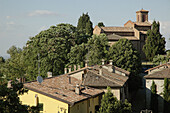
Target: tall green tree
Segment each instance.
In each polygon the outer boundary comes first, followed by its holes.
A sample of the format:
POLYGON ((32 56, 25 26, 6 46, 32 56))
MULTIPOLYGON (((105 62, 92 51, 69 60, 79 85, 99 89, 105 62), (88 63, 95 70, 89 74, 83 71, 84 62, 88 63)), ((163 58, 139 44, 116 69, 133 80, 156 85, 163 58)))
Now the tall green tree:
POLYGON ((170 111, 170 107, 169 109, 170 103, 170 80, 168 78, 164 78, 164 89, 163 93, 164 101, 164 113, 169 113, 170 111))
POLYGON ((77 33, 76 37, 77 35, 76 40, 77 44, 86 43, 87 43, 89 37, 90 39, 93 33, 93 25, 91 21, 90 22, 90 17, 87 12, 86 14, 83 13, 78 20, 77 29, 77 33))
POLYGON ((87 44, 87 48, 88 52, 86 55, 86 59, 89 60, 89 65, 93 65, 102 63, 101 62, 101 59, 106 59, 106 56, 108 52, 107 50, 108 44, 108 39, 105 34, 102 34, 98 35, 93 35, 92 38, 89 39, 87 44))
POLYGON ((82 61, 83 63, 86 58, 85 55, 86 55, 88 51, 87 50, 87 44, 83 43, 82 44, 73 46, 71 48, 70 53, 68 53, 69 63, 68 65, 74 64, 79 65, 81 65, 82 61))
POLYGON ((144 47, 143 45, 143 50, 146 56, 147 60, 152 61, 155 55, 161 54, 165 54, 165 45, 166 41, 165 43, 165 38, 161 36, 163 35, 160 34, 160 26, 159 22, 153 21, 151 30, 148 30, 147 34, 147 38, 144 47))
POLYGON ((158 113, 158 103, 157 92, 156 88, 157 90, 157 87, 154 81, 152 82, 151 91, 151 101, 150 106, 151 104, 151 109, 153 112, 154 113, 158 113))
POLYGON ((86 44, 83 43, 79 45, 77 45, 71 48, 71 50, 69 54, 68 55, 70 63, 68 64, 81 64, 79 63, 86 61, 84 60, 89 60, 89 65, 99 64, 101 63, 101 59, 105 58, 106 59, 108 43, 108 40, 105 34, 102 34, 98 35, 93 35, 92 38, 90 38, 86 44))
POLYGON ((112 92, 111 94, 111 90, 109 86, 107 89, 107 91, 103 96, 102 100, 101 101, 101 107, 99 108, 99 112, 97 113, 130 113, 132 112, 131 105, 126 99, 125 102, 121 102, 118 100, 117 100, 116 96, 115 98, 112 92))
POLYGON ((5 62, 5 60, 1 55, 0 58, 0 77, 2 77, 3 76, 2 71, 2 67, 5 62))
POLYGON ((24 63, 24 59, 22 53, 22 49, 20 48, 15 47, 17 46, 12 46, 12 48, 11 46, 7 52, 10 56, 10 58, 6 60, 4 64, 2 66, 1 70, 4 76, 5 74, 7 78, 11 79, 18 78, 24 76, 25 72, 24 63))
POLYGON ((135 49, 132 44, 128 39, 121 39, 109 48, 108 57, 108 59, 112 59, 113 61, 113 65, 117 66, 130 72, 132 73, 130 74, 128 82, 129 86, 129 91, 135 91, 142 85, 142 81, 140 76, 137 75, 140 73, 141 69, 141 59, 139 53, 135 49))
POLYGON ((98 25, 100 27, 105 27, 105 26, 103 22, 99 22, 98 25))
POLYGON ((26 75, 29 80, 35 80, 38 75, 38 74, 40 70, 40 75, 44 77, 46 76, 48 71, 52 72, 54 76, 55 75, 58 75, 63 73, 63 70, 68 61, 68 59, 67 55, 70 51, 71 47, 75 45, 75 37, 76 27, 72 26, 74 25, 66 24, 59 24, 56 26, 52 26, 48 29, 44 31, 41 32, 34 37, 31 37, 29 41, 28 40, 27 45, 24 49, 23 53, 26 65, 26 75), (39 66, 39 70, 38 68, 39 66))
POLYGON ((139 53, 135 49, 132 44, 128 39, 121 39, 109 48, 108 58, 113 60, 113 63, 114 65, 126 70, 130 72, 132 73, 130 74, 136 75, 140 73, 141 69, 141 61, 139 53))

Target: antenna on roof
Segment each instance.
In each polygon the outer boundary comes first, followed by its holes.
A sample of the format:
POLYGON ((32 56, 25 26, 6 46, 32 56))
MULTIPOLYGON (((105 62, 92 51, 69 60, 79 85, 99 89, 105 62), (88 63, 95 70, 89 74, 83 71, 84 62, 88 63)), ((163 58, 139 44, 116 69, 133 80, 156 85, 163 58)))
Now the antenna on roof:
POLYGON ((37 77, 37 81, 40 85, 43 81, 43 78, 40 76, 37 77))

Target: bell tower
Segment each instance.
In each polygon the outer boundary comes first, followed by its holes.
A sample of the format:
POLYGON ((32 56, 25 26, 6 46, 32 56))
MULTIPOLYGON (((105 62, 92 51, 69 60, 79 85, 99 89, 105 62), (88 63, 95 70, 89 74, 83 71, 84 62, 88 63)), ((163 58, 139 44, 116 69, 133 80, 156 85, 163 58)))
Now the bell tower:
POLYGON ((148 22, 148 13, 149 11, 142 9, 136 12, 136 22, 148 22))

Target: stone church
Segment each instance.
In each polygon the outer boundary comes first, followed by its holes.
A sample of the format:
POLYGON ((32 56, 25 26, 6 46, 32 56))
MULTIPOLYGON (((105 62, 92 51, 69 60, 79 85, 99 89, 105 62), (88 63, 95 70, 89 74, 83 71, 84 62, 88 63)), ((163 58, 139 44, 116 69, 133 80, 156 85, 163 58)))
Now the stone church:
POLYGON ((151 29, 151 24, 148 20, 148 13, 149 11, 142 9, 136 12, 136 22, 130 21, 132 20, 127 21, 124 25, 124 27, 103 27, 95 26, 94 31, 93 29, 93 34, 97 34, 98 35, 102 33, 105 33, 107 35, 108 39, 110 45, 112 45, 120 39, 123 38, 125 38, 131 41, 131 42, 136 49, 137 50, 138 50, 141 55, 142 58, 145 58, 145 56, 142 50, 143 47, 145 43, 146 37, 147 39, 146 33, 147 35, 147 30, 151 29))

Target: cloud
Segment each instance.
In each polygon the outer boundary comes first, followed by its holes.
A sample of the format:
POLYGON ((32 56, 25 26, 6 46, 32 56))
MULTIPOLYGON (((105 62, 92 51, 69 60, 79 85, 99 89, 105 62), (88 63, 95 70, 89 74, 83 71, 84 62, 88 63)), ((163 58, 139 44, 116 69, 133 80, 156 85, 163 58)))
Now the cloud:
POLYGON ((40 16, 49 15, 55 16, 59 15, 55 12, 53 12, 46 10, 36 10, 34 11, 29 13, 28 16, 32 17, 33 16, 40 16))
POLYGON ((16 24, 12 21, 5 23, 8 25, 12 25, 16 24))

